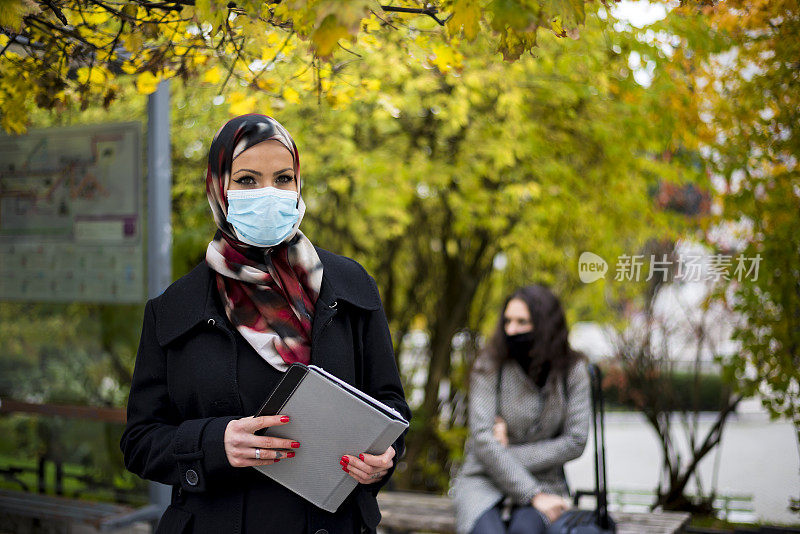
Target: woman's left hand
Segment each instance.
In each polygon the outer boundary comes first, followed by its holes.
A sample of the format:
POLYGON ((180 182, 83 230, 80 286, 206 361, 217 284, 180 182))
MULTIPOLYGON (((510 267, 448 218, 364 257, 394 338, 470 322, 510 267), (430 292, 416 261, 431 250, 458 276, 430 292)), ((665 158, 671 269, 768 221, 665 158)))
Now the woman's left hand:
POLYGON ((372 484, 381 480, 393 465, 393 459, 396 453, 391 445, 382 455, 373 455, 365 453, 361 454, 357 457, 350 455, 344 455, 340 461, 344 471, 349 473, 355 480, 362 484, 372 484))

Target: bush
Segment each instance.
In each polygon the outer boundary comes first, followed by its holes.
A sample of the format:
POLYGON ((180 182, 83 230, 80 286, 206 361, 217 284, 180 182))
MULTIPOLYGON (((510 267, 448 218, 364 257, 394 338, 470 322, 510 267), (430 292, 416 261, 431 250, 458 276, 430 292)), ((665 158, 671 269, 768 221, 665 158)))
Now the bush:
MULTIPOLYGON (((695 374, 688 372, 674 372, 667 380, 666 390, 672 397, 671 406, 667 407, 669 411, 693 411, 695 407, 695 374)), ((697 391, 697 403, 696 410, 701 411, 718 411, 723 407, 727 400, 728 389, 719 375, 700 374, 698 378, 697 391)), ((603 389, 606 403, 609 410, 637 410, 636 405, 626 393, 622 391, 617 382, 611 381, 604 381, 603 389)))

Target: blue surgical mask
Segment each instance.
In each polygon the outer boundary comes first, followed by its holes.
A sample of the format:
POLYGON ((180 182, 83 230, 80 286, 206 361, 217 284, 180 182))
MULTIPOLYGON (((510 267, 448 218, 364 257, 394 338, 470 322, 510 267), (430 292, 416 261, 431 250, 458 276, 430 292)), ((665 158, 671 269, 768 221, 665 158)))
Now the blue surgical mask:
POLYGON ((268 187, 255 189, 233 190, 227 191, 228 206, 227 220, 236 230, 238 238, 248 244, 261 247, 271 247, 279 244, 290 234, 299 217, 298 196, 297 192, 268 187))

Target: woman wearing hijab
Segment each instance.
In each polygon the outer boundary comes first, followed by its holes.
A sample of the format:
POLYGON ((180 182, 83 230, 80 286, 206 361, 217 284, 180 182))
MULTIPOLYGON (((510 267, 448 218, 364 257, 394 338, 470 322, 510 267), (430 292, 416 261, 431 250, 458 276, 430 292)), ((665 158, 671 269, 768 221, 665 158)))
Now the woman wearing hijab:
POLYGON ((403 435, 381 455, 339 453, 341 468, 360 483, 334 514, 320 509, 248 466, 269 465, 303 453, 302 442, 255 435, 256 430, 289 422, 287 415, 252 417, 292 363, 316 364, 400 412, 406 420, 410 417, 394 358, 389 330, 375 282, 357 262, 315 247, 299 229, 304 214, 298 149, 288 131, 272 117, 252 114, 231 119, 216 133, 209 150, 206 190, 217 229, 203 262, 145 305, 143 328, 127 408, 127 423, 120 442, 127 468, 138 476, 172 486, 172 498, 157 527, 156 533, 237 533, 326 534, 374 532, 380 517, 375 495, 390 477, 404 448, 403 435))
POLYGON ((569 491, 563 469, 564 463, 580 456, 586 444, 591 414, 589 378, 585 357, 570 348, 564 313, 557 297, 545 286, 533 285, 519 289, 506 299, 493 335, 471 369, 468 417, 469 435, 465 450, 465 460, 453 484, 457 533, 462 534, 543 534, 569 507, 569 491))

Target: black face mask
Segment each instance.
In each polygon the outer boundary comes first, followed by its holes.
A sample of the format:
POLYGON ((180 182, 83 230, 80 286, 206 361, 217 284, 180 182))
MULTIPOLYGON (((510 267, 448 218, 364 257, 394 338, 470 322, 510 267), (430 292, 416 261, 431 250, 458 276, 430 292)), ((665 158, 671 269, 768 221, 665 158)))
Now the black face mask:
POLYGON ((531 361, 531 356, 530 354, 536 340, 533 330, 528 332, 511 335, 506 334, 505 339, 509 357, 517 361, 522 366, 523 370, 527 373, 529 369, 531 361))
MULTIPOLYGON (((537 341, 537 337, 532 330, 524 333, 512 335, 505 335, 505 339, 509 357, 518 362, 526 374, 529 374, 532 361, 531 352, 537 341)), ((550 362, 546 360, 541 366, 541 368, 534 371, 535 381, 538 387, 543 387, 549 374, 550 362)))

